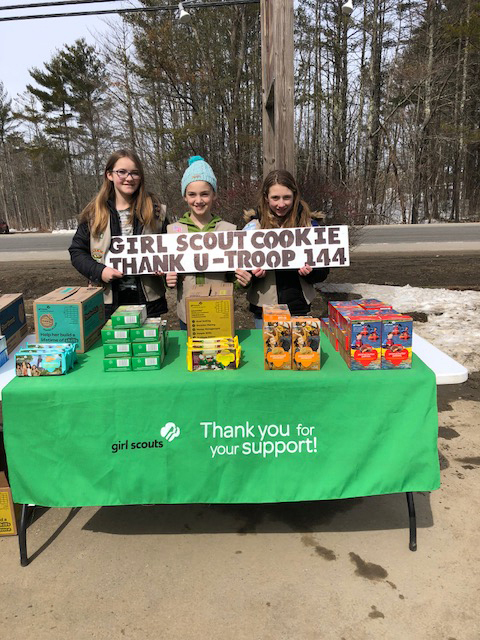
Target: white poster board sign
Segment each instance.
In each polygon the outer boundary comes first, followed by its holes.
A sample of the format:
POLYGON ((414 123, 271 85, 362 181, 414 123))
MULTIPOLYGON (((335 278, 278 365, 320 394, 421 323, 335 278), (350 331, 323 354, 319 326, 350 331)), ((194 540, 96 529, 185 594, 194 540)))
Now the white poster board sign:
POLYGON ((265 229, 261 230, 185 233, 133 236, 112 236, 111 247, 105 264, 119 270, 125 275, 138 275, 162 272, 192 273, 197 272, 228 272, 237 269, 298 269, 308 264, 315 268, 349 266, 348 226, 320 226, 305 228, 265 229))

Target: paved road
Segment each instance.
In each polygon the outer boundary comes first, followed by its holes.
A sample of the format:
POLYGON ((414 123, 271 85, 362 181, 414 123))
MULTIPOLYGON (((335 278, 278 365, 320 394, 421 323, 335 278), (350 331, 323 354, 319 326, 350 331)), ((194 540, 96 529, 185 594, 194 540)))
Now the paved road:
POLYGON ((360 235, 362 243, 371 244, 378 244, 382 243, 395 244, 403 243, 460 242, 480 241, 480 223, 466 224, 445 224, 423 225, 387 225, 363 227, 360 231, 360 235))
MULTIPOLYGON (((356 233, 357 239, 356 253, 412 252, 459 251, 480 251, 480 222, 471 224, 456 224, 373 226, 360 228, 356 233)), ((29 260, 60 260, 69 259, 68 250, 73 232, 51 234, 41 233, 35 233, 0 235, 0 261, 29 260)))

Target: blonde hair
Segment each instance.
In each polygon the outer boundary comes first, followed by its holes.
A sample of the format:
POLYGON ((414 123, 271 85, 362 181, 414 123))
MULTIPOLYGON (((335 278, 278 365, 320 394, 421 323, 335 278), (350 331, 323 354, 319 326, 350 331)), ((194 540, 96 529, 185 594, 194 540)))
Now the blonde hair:
POLYGON ((309 207, 300 197, 298 186, 292 174, 285 170, 272 170, 266 177, 263 182, 259 198, 258 207, 261 228, 296 227, 310 227, 312 215, 309 207), (277 184, 286 187, 293 193, 293 205, 289 214, 283 220, 281 225, 278 219, 272 212, 268 204, 268 196, 270 188, 277 184), (301 211, 299 213, 300 205, 302 205, 301 211))
POLYGON ((113 182, 108 178, 107 174, 111 173, 120 158, 128 158, 135 164, 140 176, 139 185, 133 196, 132 204, 130 211, 129 221, 133 223, 134 216, 138 218, 144 226, 150 226, 154 217, 154 206, 157 202, 156 198, 145 190, 143 165, 139 157, 134 151, 122 149, 111 154, 105 166, 103 183, 98 193, 87 205, 80 214, 80 222, 89 222, 91 234, 96 237, 100 236, 105 230, 110 218, 110 212, 106 201, 115 201, 115 191, 113 182))

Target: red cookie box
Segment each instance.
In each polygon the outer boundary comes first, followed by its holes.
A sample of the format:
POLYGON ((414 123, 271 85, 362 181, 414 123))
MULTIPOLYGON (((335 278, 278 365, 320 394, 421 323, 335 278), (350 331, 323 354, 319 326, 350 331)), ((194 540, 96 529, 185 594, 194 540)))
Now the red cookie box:
POLYGON ((412 342, 413 320, 409 315, 391 313, 390 315, 381 315, 382 331, 382 369, 409 369, 412 365, 412 342))
POLYGON ((339 349, 338 340, 335 333, 334 328, 337 326, 333 323, 329 322, 329 318, 321 318, 321 327, 323 332, 329 340, 332 345, 337 352, 339 349))
POLYGON ((356 301, 361 307, 367 310, 374 310, 374 311, 386 309, 392 310, 392 306, 385 303, 377 299, 361 299, 356 301))
POLYGON ((361 310, 361 308, 356 301, 330 301, 328 304, 328 312, 330 320, 334 323, 338 325, 340 314, 343 310, 354 309, 361 310))
POLYGON ((355 318, 359 317, 364 318, 368 316, 376 316, 377 312, 360 308, 345 309, 339 310, 338 315, 338 320, 337 325, 344 331, 348 331, 349 323, 355 318))
POLYGON ((369 313, 364 315, 342 316, 346 322, 346 329, 341 329, 338 325, 335 330, 339 345, 339 352, 342 357, 351 370, 377 370, 381 368, 381 317, 369 313))

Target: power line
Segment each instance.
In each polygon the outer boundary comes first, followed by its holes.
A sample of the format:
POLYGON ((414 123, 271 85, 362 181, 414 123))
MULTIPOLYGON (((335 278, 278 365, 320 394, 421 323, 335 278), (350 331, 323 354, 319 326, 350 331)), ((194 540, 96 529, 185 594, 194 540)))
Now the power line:
POLYGON ((7 7, 0 7, 0 11, 3 11, 15 9, 26 9, 42 7, 50 7, 68 5, 75 5, 92 3, 115 2, 120 2, 124 0, 63 0, 58 2, 45 2, 24 4, 5 6, 7 7))
MULTIPOLYGON (((101 10, 97 11, 89 11, 33 15, 21 16, 1 17, 0 22, 64 17, 96 15, 117 14, 160 11, 176 11, 178 8, 178 4, 173 5, 169 5, 149 7, 101 10)), ((237 5, 259 4, 260 0, 220 0, 222 1, 202 2, 183 2, 184 8, 204 8, 221 7, 237 5)), ((81 4, 90 2, 113 1, 111 0, 80 0, 64 0, 64 2, 58 3, 51 3, 50 6, 65 4, 81 4)), ((42 6, 40 4, 35 6, 42 6)))

